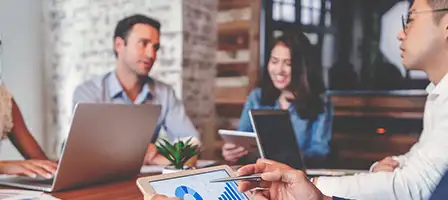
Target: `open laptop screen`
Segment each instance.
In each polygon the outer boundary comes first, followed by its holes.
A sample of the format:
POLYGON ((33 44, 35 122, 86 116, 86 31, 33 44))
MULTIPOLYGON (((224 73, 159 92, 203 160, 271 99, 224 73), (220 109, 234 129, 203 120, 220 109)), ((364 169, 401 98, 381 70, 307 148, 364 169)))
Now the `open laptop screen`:
POLYGON ((305 167, 300 150, 290 119, 289 112, 284 110, 250 110, 249 112, 253 127, 258 136, 258 144, 260 149, 260 153, 262 157, 283 163, 300 170, 305 170, 305 167))

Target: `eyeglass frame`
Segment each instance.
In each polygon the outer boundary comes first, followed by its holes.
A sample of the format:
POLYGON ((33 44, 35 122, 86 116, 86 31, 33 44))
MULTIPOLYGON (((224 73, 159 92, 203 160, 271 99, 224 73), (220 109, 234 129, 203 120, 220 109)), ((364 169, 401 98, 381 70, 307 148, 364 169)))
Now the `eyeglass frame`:
POLYGON ((407 34, 406 33, 407 26, 409 23, 409 18, 411 14, 426 13, 443 12, 448 11, 448 8, 442 8, 440 9, 429 10, 419 11, 412 11, 408 12, 406 17, 405 19, 405 15, 402 15, 402 23, 403 33, 407 34))

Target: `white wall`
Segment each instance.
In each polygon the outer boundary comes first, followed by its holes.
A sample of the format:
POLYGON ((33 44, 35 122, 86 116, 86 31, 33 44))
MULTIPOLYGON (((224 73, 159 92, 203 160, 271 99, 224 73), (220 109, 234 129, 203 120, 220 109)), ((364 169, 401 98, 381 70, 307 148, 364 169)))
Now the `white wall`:
MULTIPOLYGON (((41 0, 0 0, 0 34, 3 41, 2 47, 3 51, 1 56, 2 60, 2 64, 1 77, 18 104, 21 110, 27 125, 33 135, 42 147, 45 141, 44 128, 44 113, 43 66, 42 30, 41 25, 41 0)), ((21 159, 20 155, 10 143, 9 141, 3 141, 0 154, 0 160, 7 159, 21 159)))

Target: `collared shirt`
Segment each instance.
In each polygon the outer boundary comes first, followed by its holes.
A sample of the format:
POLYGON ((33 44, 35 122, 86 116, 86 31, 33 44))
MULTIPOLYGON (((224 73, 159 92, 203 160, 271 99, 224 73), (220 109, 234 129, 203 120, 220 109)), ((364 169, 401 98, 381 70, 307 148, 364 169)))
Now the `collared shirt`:
POLYGON ((169 86, 153 79, 149 79, 149 84, 144 85, 137 97, 133 102, 124 91, 117 77, 115 72, 109 72, 103 76, 95 78, 84 83, 77 87, 74 93, 73 100, 73 106, 80 102, 110 103, 125 104, 156 104, 162 106, 161 114, 154 132, 153 141, 158 137, 161 127, 165 128, 168 136, 171 141, 188 137, 194 137, 199 139, 199 135, 186 113, 182 102, 175 97, 174 90, 169 86), (154 87, 149 87, 150 84, 154 87), (155 91, 151 91, 152 88, 155 91))
MULTIPOLYGON (((329 101, 327 99, 324 113, 318 115, 317 119, 312 121, 306 119, 302 119, 297 112, 293 104, 292 103, 288 109, 290 114, 290 118, 297 140, 299 146, 306 157, 325 156, 329 153, 329 142, 331 138, 332 126, 332 107, 329 101)), ((250 121, 248 111, 252 109, 281 109, 278 99, 273 106, 261 104, 261 88, 255 88, 249 95, 247 99, 243 110, 241 114, 238 131, 253 132, 253 128, 250 121)))
POLYGON ((448 150, 448 75, 446 75, 437 85, 431 84, 427 88, 428 96, 426 102, 424 114, 424 127, 418 142, 412 147, 408 153, 397 157, 400 164, 393 172, 381 172, 361 174, 353 176, 337 177, 321 177, 317 182, 317 187, 325 194, 329 196, 336 196, 355 199, 366 199, 397 200, 428 199, 445 172, 448 168, 448 158, 447 154, 448 150))

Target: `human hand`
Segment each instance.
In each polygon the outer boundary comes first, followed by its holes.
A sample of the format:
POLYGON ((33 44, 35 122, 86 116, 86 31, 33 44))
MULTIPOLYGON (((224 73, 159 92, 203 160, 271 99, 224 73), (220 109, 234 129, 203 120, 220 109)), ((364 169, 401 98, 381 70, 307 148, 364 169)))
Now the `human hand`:
POLYGON ((389 156, 380 161, 379 162, 372 170, 372 172, 393 172, 398 166, 399 168, 400 163, 389 156))
POLYGON ((222 148, 222 154, 225 160, 231 162, 231 163, 235 163, 242 157, 248 154, 248 152, 244 147, 235 145, 236 144, 229 143, 225 143, 222 148))
POLYGON ((17 175, 28 176, 34 178, 38 176, 39 175, 43 177, 50 178, 56 173, 57 165, 57 163, 52 161, 46 160, 24 160, 22 161, 4 161, 0 162, 0 173, 4 174, 17 175))
POLYGON ((299 170, 296 170, 288 166, 271 160, 259 159, 256 164, 252 164, 244 166, 238 170, 238 175, 248 175, 256 173, 262 173, 261 177, 262 181, 257 182, 243 181, 239 183, 239 191, 244 192, 257 188, 262 188, 262 191, 256 189, 254 196, 255 199, 266 199, 277 200, 281 199, 298 200, 320 200, 331 199, 331 198, 323 195, 308 179, 305 173, 299 170))

